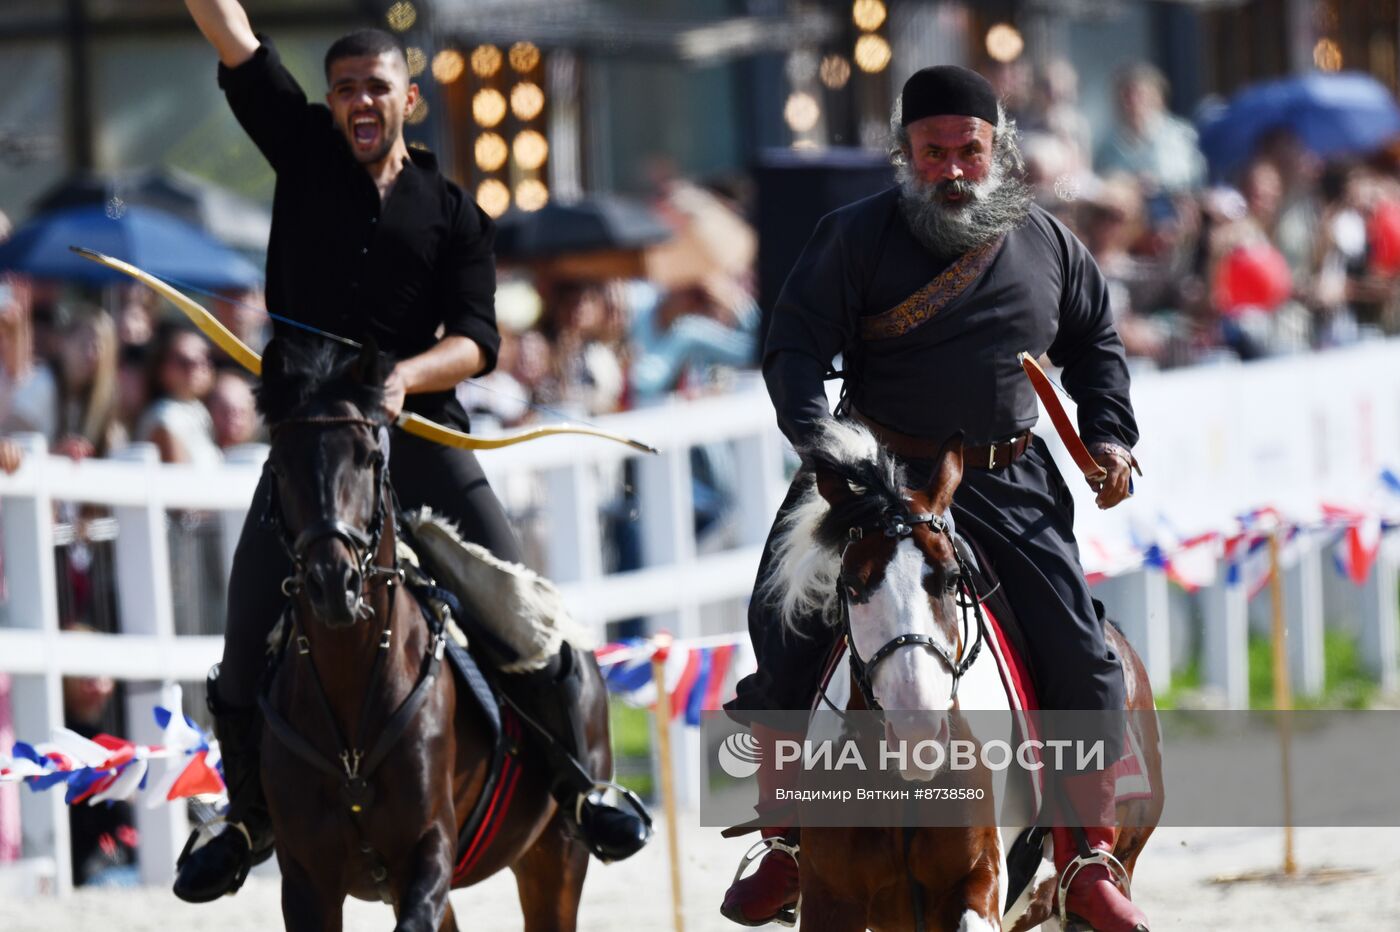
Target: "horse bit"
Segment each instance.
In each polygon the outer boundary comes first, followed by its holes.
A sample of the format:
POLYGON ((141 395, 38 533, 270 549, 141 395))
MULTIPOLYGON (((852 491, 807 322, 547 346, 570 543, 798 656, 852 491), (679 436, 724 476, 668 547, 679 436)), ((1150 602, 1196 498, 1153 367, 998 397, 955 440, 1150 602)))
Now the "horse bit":
MULTIPOLYGON (((953 657, 945 647, 928 634, 902 633, 891 639, 865 660, 859 656, 851 627, 844 573, 844 548, 842 554, 842 573, 838 580, 838 592, 842 609, 842 633, 847 643, 853 675, 868 705, 874 710, 881 709, 872 691, 874 670, 879 664, 903 648, 916 647, 931 651, 951 673, 953 679, 951 698, 955 700, 961 679, 979 656, 984 637, 984 622, 981 605, 982 600, 973 589, 970 569, 953 535, 951 522, 942 516, 926 513, 905 514, 888 508, 882 515, 874 530, 882 531, 886 537, 899 541, 912 537, 917 526, 926 524, 936 533, 944 534, 952 545, 959 572, 956 580, 962 628, 960 643, 966 644, 968 640, 967 608, 973 608, 976 620, 975 639, 959 660, 953 657)), ((866 526, 854 526, 849 529, 847 547, 864 538, 866 526)))

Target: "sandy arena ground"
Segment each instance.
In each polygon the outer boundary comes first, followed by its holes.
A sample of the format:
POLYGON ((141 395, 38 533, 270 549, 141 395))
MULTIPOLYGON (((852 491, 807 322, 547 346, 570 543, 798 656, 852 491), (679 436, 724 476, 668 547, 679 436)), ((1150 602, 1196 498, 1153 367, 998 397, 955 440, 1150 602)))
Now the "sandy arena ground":
MULTIPOLYGON (((1364 873, 1327 883, 1310 881, 1213 884, 1219 876, 1274 869, 1281 864, 1282 834, 1278 829, 1162 829, 1157 832, 1140 861, 1134 890, 1158 930, 1269 930, 1400 930, 1400 829, 1302 829, 1297 832, 1296 848, 1302 873, 1323 867, 1363 869, 1364 873)), ((42 899, 0 901, 0 930, 96 930, 100 932, 164 932, 181 927, 248 932, 280 928, 279 883, 275 876, 255 877, 235 899, 199 908, 181 903, 165 890, 81 892, 66 900, 42 899)), ((665 839, 659 836, 645 852, 630 861, 608 867, 593 864, 586 887, 579 928, 593 932, 670 929, 670 901, 665 839)), ((687 932, 729 932, 738 928, 719 916, 716 907, 746 843, 722 840, 716 830, 683 829, 681 847, 687 932)), ((513 876, 502 873, 480 886, 453 894, 460 928, 477 932, 521 930, 513 876)), ((390 929, 394 923, 388 907, 351 901, 346 910, 346 932, 390 929)))

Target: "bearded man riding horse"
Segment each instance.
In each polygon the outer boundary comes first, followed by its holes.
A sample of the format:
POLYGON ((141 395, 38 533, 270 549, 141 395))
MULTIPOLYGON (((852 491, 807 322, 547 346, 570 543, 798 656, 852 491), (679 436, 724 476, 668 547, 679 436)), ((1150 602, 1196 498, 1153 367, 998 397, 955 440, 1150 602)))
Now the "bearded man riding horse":
MULTIPOLYGON (((499 339, 494 320, 493 224, 468 195, 441 174, 431 153, 406 147, 403 120, 420 98, 400 46, 389 34, 371 29, 340 38, 326 54, 327 104, 311 104, 270 43, 256 37, 238 0, 185 0, 197 25, 220 55, 218 78, 236 117, 277 174, 267 266, 267 305, 278 317, 360 341, 373 340, 396 361, 383 386, 383 413, 389 423, 404 409, 466 429, 466 416, 453 395, 454 385, 494 367, 499 339)), ((227 830, 181 857, 174 892, 183 899, 201 903, 238 890, 251 865, 272 855, 273 838, 258 769, 262 717, 256 704, 268 636, 286 601, 278 583, 289 576, 290 562, 276 533, 262 523, 274 482, 264 474, 234 555, 223 661, 211 674, 208 693, 230 796, 227 830)), ((409 510, 426 506, 453 522, 467 541, 510 563, 522 563, 519 544, 474 455, 386 428, 383 439, 400 505, 409 510)), ((554 777, 554 794, 591 851, 608 860, 624 859, 645 844, 650 829, 638 815, 604 803, 586 766, 566 765, 554 777)), ((576 759, 583 753, 580 663, 500 678, 502 690, 576 759)), ((314 584, 354 602, 362 580, 347 572, 344 578, 314 580, 314 584)), ((279 320, 278 335, 295 332, 279 320)))
MULTIPOLYGON (((1045 355, 1062 368, 1064 385, 1077 402, 1080 430, 1103 474, 1093 482, 1099 508, 1112 508, 1130 495, 1131 448, 1137 439, 1123 347, 1115 330, 1105 280, 1084 246, 1063 225, 1030 201, 1012 124, 987 80, 967 69, 941 65, 919 71, 906 82, 892 119, 897 186, 824 217, 780 293, 767 337, 762 369, 784 433, 797 449, 814 449, 830 416, 823 384, 835 356, 843 355, 843 414, 864 424, 886 450, 908 465, 911 477, 938 460, 946 438, 962 433, 962 478, 951 498, 951 515, 989 556, 1021 621, 1042 708, 1122 712, 1125 706, 1124 672, 1089 592, 1074 540, 1072 498, 1044 443, 1029 432, 1039 414, 1017 354, 1045 355)), ((837 633, 814 616, 795 638, 785 632, 780 609, 763 596, 780 561, 774 551, 814 479, 800 472, 779 514, 764 553, 749 622, 759 670, 742 681, 728 712, 752 725, 761 746, 771 748, 779 736, 748 713, 809 708, 837 633)), ((1114 787, 1107 769, 1062 777, 1056 825, 1084 827, 1080 845, 1062 828, 1053 831, 1055 867, 1073 876, 1065 898, 1067 912, 1099 932, 1146 932, 1146 918, 1117 885, 1103 861, 1113 856, 1114 787)), ((794 825, 770 826, 763 833, 774 842, 754 873, 732 884, 721 909, 732 921, 755 926, 792 912, 800 891, 794 825)), ((784 786, 782 772, 766 765, 759 769, 760 816, 784 786)), ((1121 735, 1108 734, 1105 761, 1118 760, 1121 735)))

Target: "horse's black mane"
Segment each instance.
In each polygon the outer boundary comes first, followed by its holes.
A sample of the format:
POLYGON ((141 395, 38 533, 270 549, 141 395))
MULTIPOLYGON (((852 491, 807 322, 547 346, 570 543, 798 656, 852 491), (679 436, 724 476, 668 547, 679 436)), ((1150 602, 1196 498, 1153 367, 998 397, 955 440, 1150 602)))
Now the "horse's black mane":
POLYGON ((257 407, 266 424, 275 425, 314 403, 350 402, 370 420, 383 417, 384 383, 389 371, 389 362, 371 345, 362 351, 322 338, 305 338, 278 336, 268 346, 264 356, 261 381, 256 391, 257 407))
POLYGON ((906 476, 904 467, 883 448, 879 448, 874 460, 864 456, 852 456, 852 451, 841 447, 829 438, 799 451, 804 464, 814 475, 818 472, 825 473, 847 483, 855 494, 846 501, 832 506, 817 526, 814 535, 816 542, 824 548, 840 551, 847 541, 850 528, 871 526, 889 511, 902 513, 908 510, 905 501, 906 476))

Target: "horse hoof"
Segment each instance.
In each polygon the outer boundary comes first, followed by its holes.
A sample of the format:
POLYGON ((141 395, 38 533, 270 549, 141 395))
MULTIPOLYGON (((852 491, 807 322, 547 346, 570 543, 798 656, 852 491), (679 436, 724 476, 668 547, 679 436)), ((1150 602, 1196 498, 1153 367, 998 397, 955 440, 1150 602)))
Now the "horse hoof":
POLYGON ((732 922, 742 926, 751 927, 758 927, 773 924, 791 928, 796 926, 797 920, 797 910, 792 906, 780 908, 774 915, 763 919, 753 920, 746 918, 740 909, 726 904, 720 907, 721 915, 732 922))

